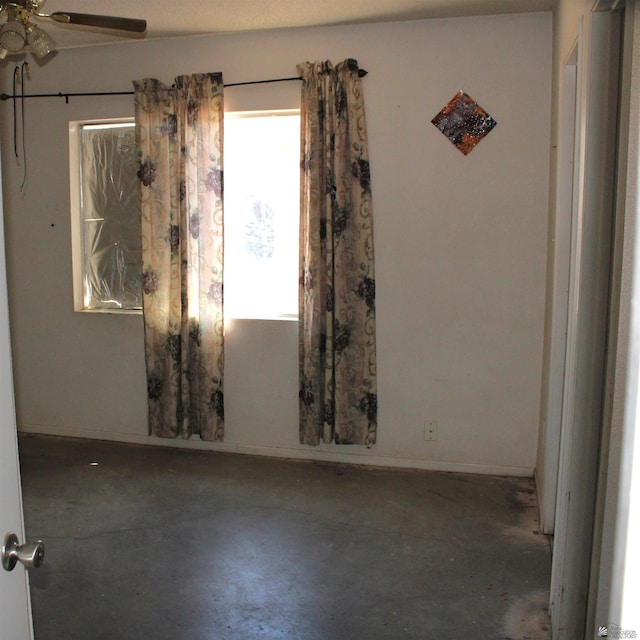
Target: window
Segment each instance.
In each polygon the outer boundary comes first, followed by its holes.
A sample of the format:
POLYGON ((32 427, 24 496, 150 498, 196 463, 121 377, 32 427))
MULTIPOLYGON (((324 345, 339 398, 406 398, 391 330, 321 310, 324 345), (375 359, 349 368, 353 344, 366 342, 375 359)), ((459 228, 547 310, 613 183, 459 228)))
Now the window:
POLYGON ((72 122, 70 126, 71 187, 74 275, 74 305, 76 310, 129 310, 142 309, 140 231, 138 209, 137 155, 135 141, 135 126, 131 120, 104 122, 72 122))
MULTIPOLYGON (((296 111, 228 112, 224 123, 225 316, 229 318, 297 318, 298 309, 299 141, 300 114, 296 111)), ((72 217, 75 309, 86 311, 117 311, 138 310, 142 307, 138 203, 137 159, 134 123, 130 118, 105 122, 74 122, 70 123, 72 217)))
POLYGON ((298 252, 300 160, 299 153, 300 123, 299 111, 274 112, 229 113, 225 116, 224 131, 224 181, 225 259, 224 290, 225 294, 225 316, 233 318, 298 318, 298 252))

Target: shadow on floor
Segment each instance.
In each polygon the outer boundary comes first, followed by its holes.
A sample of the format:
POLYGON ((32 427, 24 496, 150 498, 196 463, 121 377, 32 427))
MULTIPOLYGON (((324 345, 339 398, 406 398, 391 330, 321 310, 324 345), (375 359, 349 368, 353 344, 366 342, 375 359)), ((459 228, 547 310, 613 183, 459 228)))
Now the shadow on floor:
POLYGON ((45 540, 46 558, 42 568, 31 572, 31 590, 36 640, 252 640, 257 639, 342 640, 412 639, 545 640, 549 638, 547 611, 551 561, 547 538, 539 533, 533 481, 529 479, 369 468, 39 436, 21 436, 19 440, 27 537, 45 540))

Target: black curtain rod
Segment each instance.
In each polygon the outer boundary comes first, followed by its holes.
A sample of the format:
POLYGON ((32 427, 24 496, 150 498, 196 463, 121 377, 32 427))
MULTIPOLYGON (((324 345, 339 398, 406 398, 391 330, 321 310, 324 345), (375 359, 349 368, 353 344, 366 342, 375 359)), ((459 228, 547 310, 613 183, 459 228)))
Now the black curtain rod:
MULTIPOLYGON (((5 101, 9 99, 38 98, 65 98, 66 103, 69 103, 69 98, 74 97, 99 96, 122 95, 134 95, 133 91, 118 91, 114 92, 89 92, 67 93, 60 92, 58 93, 26 94, 22 95, 16 94, 12 95, 4 93, 0 93, 0 100, 5 101)), ((272 79, 240 82, 224 84, 224 88, 249 85, 302 80, 300 76, 272 79)))
MULTIPOLYGON (((65 98, 65 102, 68 104, 69 98, 74 97, 102 96, 121 95, 134 95, 134 91, 121 91, 119 92, 91 92, 65 93, 61 92, 57 93, 27 94, 12 94, 0 93, 0 100, 5 101, 11 99, 38 98, 65 98)), ((261 84, 302 80, 300 76, 240 82, 224 84, 224 88, 232 87, 261 84)), ((358 76, 363 77, 367 75, 367 71, 363 69, 358 69, 358 76)))

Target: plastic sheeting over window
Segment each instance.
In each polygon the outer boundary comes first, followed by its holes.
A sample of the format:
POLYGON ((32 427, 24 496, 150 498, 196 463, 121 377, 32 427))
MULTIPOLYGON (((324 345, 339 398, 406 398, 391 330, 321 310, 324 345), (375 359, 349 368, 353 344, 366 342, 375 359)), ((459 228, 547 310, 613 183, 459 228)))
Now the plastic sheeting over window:
POLYGON ((138 204, 137 158, 135 140, 135 127, 127 122, 107 125, 82 125, 80 142, 80 167, 82 255, 84 309, 138 309, 142 307, 140 228, 138 204))

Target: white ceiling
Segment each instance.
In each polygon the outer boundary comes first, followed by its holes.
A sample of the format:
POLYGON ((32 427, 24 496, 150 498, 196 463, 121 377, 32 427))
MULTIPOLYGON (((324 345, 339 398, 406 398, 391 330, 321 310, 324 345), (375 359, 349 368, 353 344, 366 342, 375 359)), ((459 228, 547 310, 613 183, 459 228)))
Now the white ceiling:
MULTIPOLYGON (((147 19, 147 32, 144 38, 151 39, 254 30, 435 18, 545 11, 551 10, 555 0, 135 0, 47 0, 41 4, 41 12, 68 11, 147 19)), ((141 36, 105 30, 69 26, 42 19, 39 23, 56 41, 59 49, 111 43, 141 36)))

